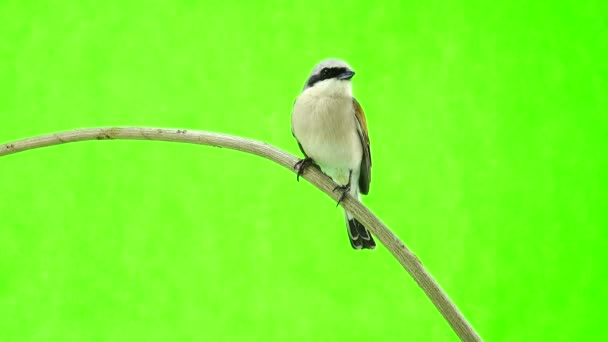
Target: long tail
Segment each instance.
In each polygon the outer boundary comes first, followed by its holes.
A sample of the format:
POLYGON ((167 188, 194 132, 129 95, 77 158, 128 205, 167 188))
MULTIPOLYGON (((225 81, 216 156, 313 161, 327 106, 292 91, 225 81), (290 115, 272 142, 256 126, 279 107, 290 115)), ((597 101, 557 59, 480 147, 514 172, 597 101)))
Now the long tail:
MULTIPOLYGON (((347 228, 350 241, 351 245, 354 249, 373 249, 377 246, 370 232, 358 221, 354 217, 351 213, 345 210, 345 215, 347 223, 347 228)), ((360 201, 360 196, 357 185, 359 184, 355 181, 354 187, 352 183, 351 194, 360 201)))
POLYGON ((375 242, 372 236, 368 230, 348 212, 345 211, 346 215, 348 229, 348 233, 351 245, 355 249, 374 249, 376 246, 375 242))

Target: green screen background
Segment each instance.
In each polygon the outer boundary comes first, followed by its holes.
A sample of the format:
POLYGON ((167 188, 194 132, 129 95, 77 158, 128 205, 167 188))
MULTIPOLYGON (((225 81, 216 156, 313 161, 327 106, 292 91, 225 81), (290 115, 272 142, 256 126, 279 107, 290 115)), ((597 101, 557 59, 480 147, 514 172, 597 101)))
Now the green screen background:
MULTIPOLYGON (((415 253, 486 341, 569 341, 606 339, 606 150, 608 131, 608 28, 605 2, 559 3, 456 1, 331 3, 326 1, 258 2, 245 3, 181 1, 4 1, 0 2, 0 143, 69 129, 105 126, 149 126, 222 132, 261 140, 300 155, 290 131, 290 110, 314 64, 327 57, 343 58, 355 68, 354 92, 366 111, 373 155, 373 182, 365 202, 415 253)), ((260 158, 228 150, 184 144, 137 141, 91 141, 29 151, 0 159, 0 341, 159 341, 163 340, 254 341, 424 340, 453 342, 457 337, 415 283, 383 247, 373 251, 353 252, 348 242, 342 213, 333 201, 305 181, 297 183, 294 174, 260 158)))

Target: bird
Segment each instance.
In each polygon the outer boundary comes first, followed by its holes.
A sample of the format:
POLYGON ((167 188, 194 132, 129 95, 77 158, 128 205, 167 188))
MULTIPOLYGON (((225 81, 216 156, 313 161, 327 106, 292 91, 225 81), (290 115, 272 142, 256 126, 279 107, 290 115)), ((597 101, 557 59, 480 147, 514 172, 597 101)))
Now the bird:
MULTIPOLYGON (((317 64, 308 78, 302 91, 295 101, 292 113, 292 132, 304 157, 293 166, 297 171, 297 181, 308 166, 315 165, 338 185, 333 190, 342 192, 337 204, 338 206, 349 192, 355 199, 360 200, 360 194, 368 195, 371 179, 371 152, 366 120, 361 105, 353 96, 351 80, 355 74, 354 70, 344 61, 336 59, 326 59, 317 64)), ((377 246, 370 232, 349 212, 345 210, 348 234, 353 249, 373 249, 377 246)))

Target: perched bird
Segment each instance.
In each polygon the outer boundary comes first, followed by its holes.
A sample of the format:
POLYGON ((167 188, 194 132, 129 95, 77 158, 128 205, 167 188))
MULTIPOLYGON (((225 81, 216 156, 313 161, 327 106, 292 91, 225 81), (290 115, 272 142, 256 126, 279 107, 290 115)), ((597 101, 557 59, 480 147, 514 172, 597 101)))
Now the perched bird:
MULTIPOLYGON (((351 78, 356 74, 345 61, 330 59, 321 62, 314 68, 305 85, 304 89, 295 102, 292 114, 292 131, 305 158, 299 161, 294 167, 298 169, 298 179, 306 167, 314 163, 320 167, 321 171, 333 179, 338 185, 334 190, 343 191, 338 203, 349 193, 360 200, 359 194, 368 194, 371 178, 371 155, 366 122, 362 108, 352 94, 351 78)), ((347 211, 345 212, 349 237, 352 247, 356 249, 373 249, 376 245, 369 231, 347 211)))

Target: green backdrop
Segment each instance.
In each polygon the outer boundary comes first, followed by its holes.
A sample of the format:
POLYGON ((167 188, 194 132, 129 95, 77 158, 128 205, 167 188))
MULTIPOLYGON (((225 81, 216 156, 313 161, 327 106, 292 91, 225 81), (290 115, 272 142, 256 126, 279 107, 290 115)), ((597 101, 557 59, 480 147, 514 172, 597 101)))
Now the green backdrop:
MULTIPOLYGON (((290 131, 290 110, 314 64, 327 57, 343 58, 355 68, 354 92, 366 111, 372 147, 374 177, 365 203, 409 245, 486 341, 598 341, 605 337, 607 209, 608 67, 608 5, 598 0, 579 4, 512 1, 497 5, 487 1, 361 2, 296 1, 243 3, 182 1, 0 1, 0 143, 75 128, 107 126, 150 126, 223 132, 261 140, 300 155, 290 131)), ((91 141, 29 151, 0 158, 0 341, 317 341, 365 340, 455 341, 457 337, 416 284, 382 246, 374 251, 353 251, 348 242, 343 215, 333 201, 306 182, 296 183, 295 175, 261 158, 223 149, 172 143, 136 141, 91 141)))

